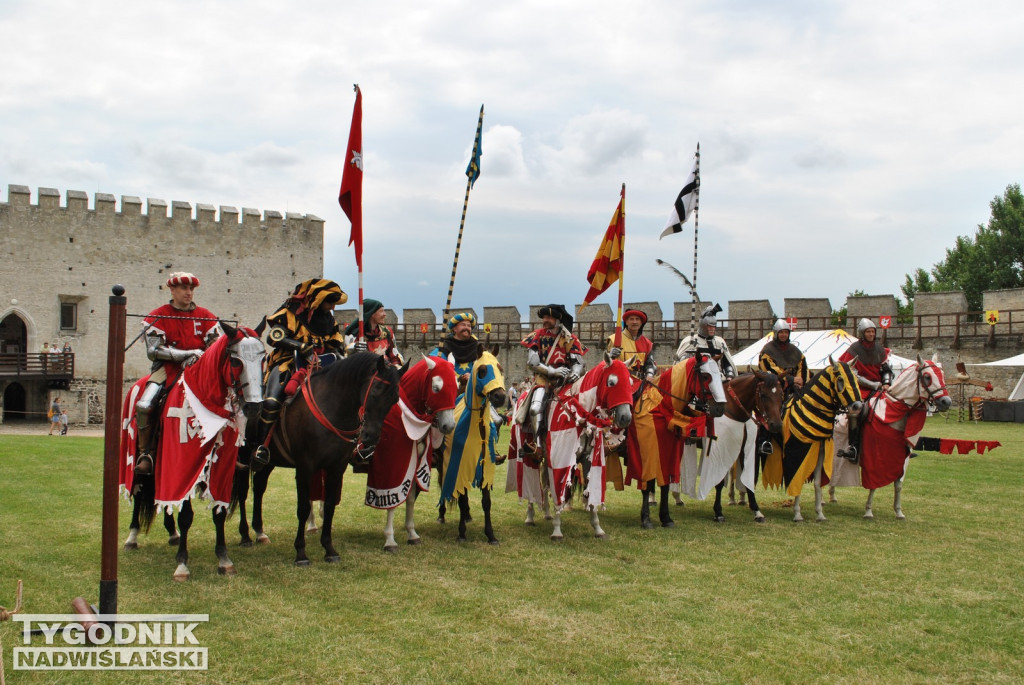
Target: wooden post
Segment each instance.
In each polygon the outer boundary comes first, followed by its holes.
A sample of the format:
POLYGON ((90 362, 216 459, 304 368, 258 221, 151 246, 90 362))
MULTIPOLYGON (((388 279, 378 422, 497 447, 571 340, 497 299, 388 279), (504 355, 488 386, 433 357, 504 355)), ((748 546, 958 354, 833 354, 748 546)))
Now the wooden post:
POLYGON ((117 598, 118 546, 117 534, 118 520, 118 470, 120 455, 121 412, 124 354, 126 334, 126 304, 125 289, 121 284, 112 287, 113 294, 109 299, 109 316, 106 389, 102 508, 101 575, 99 597, 99 609, 101 614, 117 614, 117 598))

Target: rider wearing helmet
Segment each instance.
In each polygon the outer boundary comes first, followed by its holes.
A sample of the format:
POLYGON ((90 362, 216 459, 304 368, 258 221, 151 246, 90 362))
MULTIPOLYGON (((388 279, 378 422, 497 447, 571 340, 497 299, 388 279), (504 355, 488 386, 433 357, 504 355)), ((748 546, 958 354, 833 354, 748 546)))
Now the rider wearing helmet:
POLYGON ((473 313, 468 311, 453 314, 446 323, 448 333, 427 356, 436 356, 445 358, 454 365, 460 382, 460 387, 464 387, 474 364, 478 357, 478 348, 479 342, 473 331, 476 324, 476 319, 473 313))
MULTIPOLYGON (((773 373, 778 376, 787 397, 800 390, 810 377, 806 360, 800 349, 790 341, 791 327, 787 320, 779 318, 773 326, 773 337, 760 351, 758 366, 760 370, 773 373)), ((781 435, 773 435, 763 427, 759 427, 757 441, 762 455, 770 455, 773 450, 770 441, 773 436, 781 446, 781 435)))
POLYGON ((799 348, 790 342, 791 326, 786 320, 779 318, 774 325, 772 339, 765 344, 760 353, 758 366, 761 371, 775 373, 779 378, 787 395, 799 390, 809 378, 809 372, 805 357, 799 348))
MULTIPOLYGON (((886 391, 893 379, 893 373, 889 364, 890 350, 876 341, 877 330, 873 321, 867 318, 863 318, 858 321, 857 328, 858 339, 847 348, 840 357, 839 361, 848 363, 856 373, 863 401, 874 393, 886 391)), ((860 426, 849 431, 849 448, 837 452, 838 456, 857 462, 860 449, 860 426)))
POLYGON ((857 374, 862 396, 865 400, 875 391, 886 390, 893 379, 893 373, 889 365, 890 349, 884 347, 876 341, 876 326, 873 321, 867 318, 861 318, 857 325, 858 340, 851 344, 840 357, 839 361, 850 363, 857 374))
POLYGON ((717 361, 724 377, 728 379, 736 375, 736 367, 731 356, 728 346, 722 337, 716 335, 717 325, 716 314, 722 311, 720 305, 716 304, 705 308, 698 323, 696 335, 691 334, 682 340, 676 352, 676 357, 678 361, 694 356, 698 349, 709 351, 710 355, 717 361))

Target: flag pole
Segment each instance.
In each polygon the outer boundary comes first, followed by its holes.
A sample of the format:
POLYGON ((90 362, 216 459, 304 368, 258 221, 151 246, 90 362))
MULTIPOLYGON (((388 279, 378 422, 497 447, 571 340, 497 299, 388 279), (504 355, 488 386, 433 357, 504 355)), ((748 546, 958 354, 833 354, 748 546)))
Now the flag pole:
POLYGON ((479 166, 475 171, 475 175, 471 173, 473 163, 478 159, 479 147, 481 143, 482 127, 484 112, 484 105, 482 104, 479 112, 478 125, 474 141, 474 146, 469 169, 467 169, 467 184, 455 251, 447 296, 442 321, 447 322, 450 311, 457 268, 460 252, 470 193, 473 184, 479 174, 479 166))
POLYGON ((696 292, 697 280, 698 246, 699 208, 700 172, 700 149, 698 140, 695 159, 696 178, 698 182, 694 191, 694 207, 693 211, 694 219, 694 242, 693 265, 692 292, 694 293, 691 299, 691 316, 690 331, 691 337, 696 331, 696 292))
POLYGON ((621 199, 622 209, 621 217, 622 227, 620 235, 620 251, 622 263, 619 271, 618 286, 618 295, 617 310, 614 346, 621 348, 622 342, 622 324, 623 302, 623 288, 625 257, 625 183, 622 183, 620 195, 621 199))
POLYGON ((345 153, 345 160, 338 200, 341 208, 351 222, 351 231, 348 245, 353 246, 358 273, 358 340, 363 343, 365 334, 363 317, 364 311, 362 246, 362 181, 363 173, 362 150, 362 119, 361 92, 358 84, 354 84, 354 90, 356 94, 350 131, 345 153))

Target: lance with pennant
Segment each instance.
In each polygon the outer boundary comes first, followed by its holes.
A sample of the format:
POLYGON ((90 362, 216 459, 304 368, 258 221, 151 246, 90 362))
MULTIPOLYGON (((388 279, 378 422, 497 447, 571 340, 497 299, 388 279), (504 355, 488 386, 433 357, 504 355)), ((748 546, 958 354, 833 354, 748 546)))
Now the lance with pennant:
POLYGON ((484 115, 484 105, 482 104, 480 109, 472 156, 466 170, 467 180, 464 202, 455 251, 449 285, 443 317, 443 321, 447 322, 450 311, 457 268, 460 252, 470 193, 473 186, 480 174, 480 160, 482 153, 482 123, 484 115))

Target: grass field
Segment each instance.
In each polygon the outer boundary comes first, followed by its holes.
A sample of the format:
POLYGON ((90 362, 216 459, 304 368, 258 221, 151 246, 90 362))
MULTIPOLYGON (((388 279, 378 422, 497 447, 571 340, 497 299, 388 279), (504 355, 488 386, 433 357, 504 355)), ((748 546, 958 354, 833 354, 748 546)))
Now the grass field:
MULTIPOLYGON (((209 652, 209 671, 198 675, 165 672, 127 673, 132 682, 455 682, 673 682, 1018 683, 1024 679, 1024 564, 1021 557, 1024 424, 949 424, 930 418, 924 435, 1003 441, 1004 447, 984 456, 925 453, 913 462, 903 494, 904 523, 893 519, 890 487, 876 495, 874 522, 862 520, 865 490, 840 490, 840 504, 827 505, 828 522, 794 524, 779 492, 759 492, 768 523, 755 526, 748 511, 729 507, 725 524, 712 522, 710 501, 674 507, 675 529, 639 530, 639 494, 613 491, 601 522, 611 539, 593 539, 587 515, 578 510, 564 516, 565 543, 549 542, 550 526, 523 527, 524 509, 512 494, 496 493, 494 518, 500 547, 486 545, 476 495, 469 543, 458 545, 455 526, 435 523, 435 495, 422 497, 418 528, 425 544, 388 555, 383 552, 383 514, 362 506, 363 476, 348 476, 334 532, 342 563, 324 564, 318 540, 310 540, 311 569, 293 567, 294 489, 291 472, 277 472, 271 481, 266 518, 272 545, 248 549, 237 548, 237 519, 229 519, 231 555, 240 574, 233 578, 217 577, 212 524, 206 511, 198 510, 191 543, 193 580, 184 584, 172 583, 173 553, 159 524, 136 551, 119 555, 119 610, 124 613, 209 613, 210 621, 195 632, 209 652)), ((97 602, 99 574, 102 438, 0 435, 0 604, 11 608, 17 578, 24 581, 26 613, 67 613, 74 596, 97 602)), ((8 682, 119 682, 125 674, 88 672, 28 672, 11 670, 11 648, 22 640, 17 623, 0 623, 8 682)), ((122 506, 120 540, 126 533, 129 510, 122 506)))

